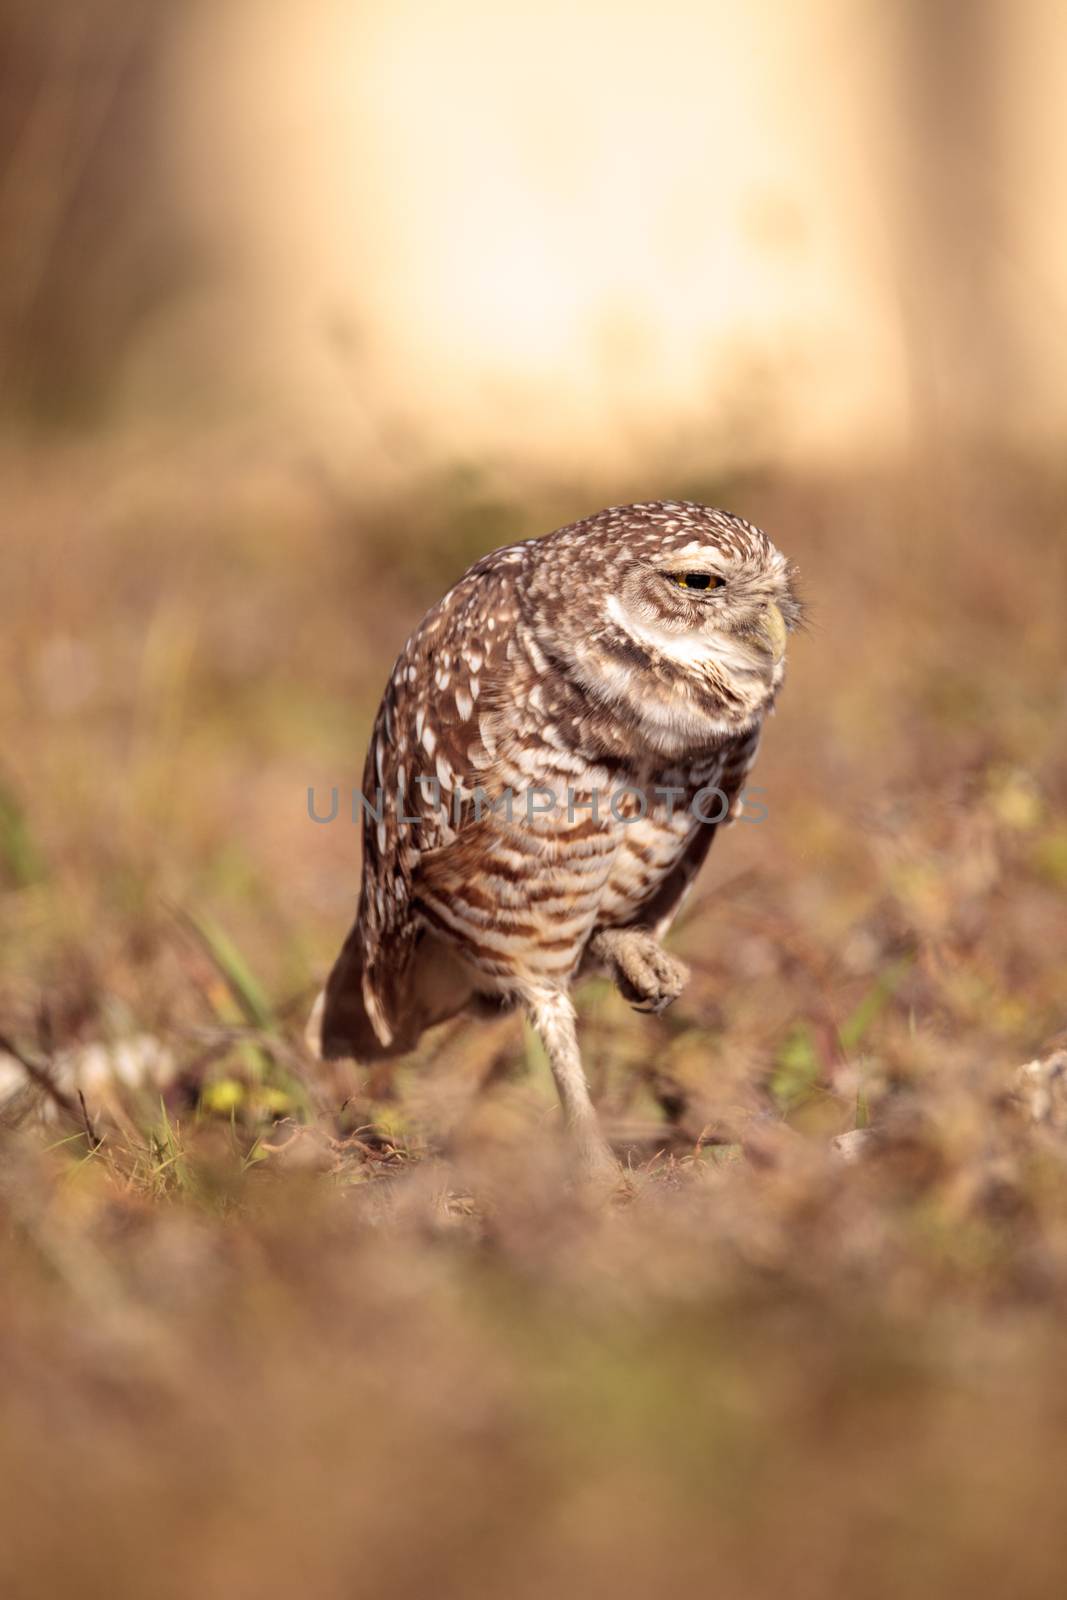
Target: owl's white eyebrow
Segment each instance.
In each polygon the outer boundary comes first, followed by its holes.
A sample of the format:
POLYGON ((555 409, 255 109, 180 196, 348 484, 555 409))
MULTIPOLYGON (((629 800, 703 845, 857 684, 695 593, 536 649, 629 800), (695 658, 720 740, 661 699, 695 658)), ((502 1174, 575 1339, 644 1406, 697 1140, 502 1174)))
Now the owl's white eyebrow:
POLYGON ((682 548, 665 552, 665 556, 672 564, 686 562, 702 562, 714 569, 721 567, 723 563, 723 553, 720 549, 695 542, 691 543, 682 548))

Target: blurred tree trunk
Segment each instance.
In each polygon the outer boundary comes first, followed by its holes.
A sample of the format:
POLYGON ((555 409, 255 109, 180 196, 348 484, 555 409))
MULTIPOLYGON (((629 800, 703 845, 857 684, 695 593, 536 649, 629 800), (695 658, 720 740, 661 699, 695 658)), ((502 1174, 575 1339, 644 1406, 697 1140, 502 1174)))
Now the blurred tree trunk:
POLYGON ((1009 65, 1005 46, 1013 15, 1000 0, 899 0, 901 165, 903 294, 915 427, 920 443, 946 447, 954 441, 1000 433, 1009 422, 1013 391, 1023 375, 1009 270, 1012 253, 1009 174, 1005 124, 1009 65))
POLYGON ((171 282, 177 265, 163 214, 153 82, 167 8, 146 6, 139 0, 0 0, 0 411, 39 420, 94 419, 106 405, 109 380, 133 330, 171 282))

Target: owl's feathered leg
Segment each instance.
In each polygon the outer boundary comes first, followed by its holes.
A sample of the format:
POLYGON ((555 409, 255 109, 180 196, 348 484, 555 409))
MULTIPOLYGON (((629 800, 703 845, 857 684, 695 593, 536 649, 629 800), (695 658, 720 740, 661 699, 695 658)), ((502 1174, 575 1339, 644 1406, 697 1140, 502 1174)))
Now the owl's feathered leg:
POLYGON ((657 1013, 663 1011, 678 997, 689 978, 689 969, 681 961, 667 953, 648 929, 625 928, 621 929, 602 929, 593 935, 588 947, 590 956, 607 971, 623 996, 636 1010, 657 1013))
POLYGON ((619 1174, 618 1166, 600 1129, 582 1066, 577 1035, 575 1011, 567 994, 560 989, 546 988, 532 991, 524 998, 528 1017, 546 1051, 569 1133, 575 1144, 584 1175, 595 1180, 615 1182, 619 1174))

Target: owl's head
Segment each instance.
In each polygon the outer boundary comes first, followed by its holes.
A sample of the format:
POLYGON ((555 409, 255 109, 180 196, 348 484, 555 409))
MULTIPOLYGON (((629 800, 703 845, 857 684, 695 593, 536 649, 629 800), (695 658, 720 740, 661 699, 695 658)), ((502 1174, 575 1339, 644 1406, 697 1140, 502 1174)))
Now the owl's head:
POLYGON ((647 746, 661 756, 678 756, 748 730, 764 716, 782 681, 788 635, 802 620, 794 569, 759 528, 725 512, 685 502, 660 502, 611 509, 541 541, 553 545, 554 631, 569 668, 592 698, 629 722, 647 746))

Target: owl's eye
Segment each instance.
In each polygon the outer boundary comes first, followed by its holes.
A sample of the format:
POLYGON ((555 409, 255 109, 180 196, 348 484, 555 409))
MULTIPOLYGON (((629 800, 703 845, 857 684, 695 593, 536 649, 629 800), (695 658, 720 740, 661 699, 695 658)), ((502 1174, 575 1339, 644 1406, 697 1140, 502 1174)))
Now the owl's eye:
POLYGON ((679 586, 695 590, 704 590, 721 587, 725 581, 719 576, 707 573, 690 572, 671 574, 672 580, 679 586))

